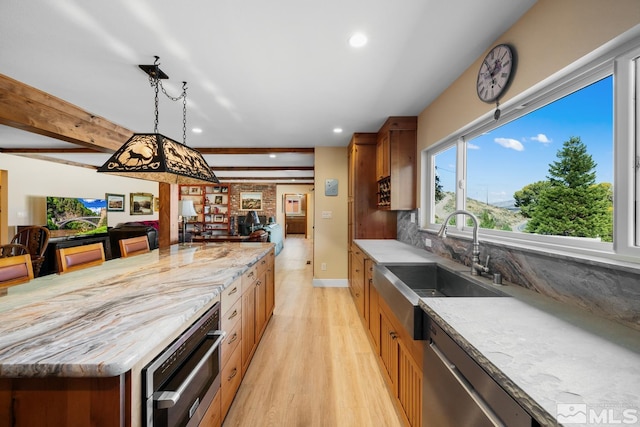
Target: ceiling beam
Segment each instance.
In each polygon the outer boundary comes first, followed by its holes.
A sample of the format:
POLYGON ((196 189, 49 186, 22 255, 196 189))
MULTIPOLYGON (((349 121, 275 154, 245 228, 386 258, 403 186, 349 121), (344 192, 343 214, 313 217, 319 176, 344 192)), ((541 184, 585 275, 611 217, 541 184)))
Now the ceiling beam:
POLYGON ((314 171, 314 166, 286 166, 281 167, 275 166, 228 166, 224 167, 216 166, 211 166, 215 172, 222 171, 286 171, 284 170, 293 171, 314 171))
POLYGON ((314 147, 291 147, 287 148, 283 147, 260 148, 254 147, 221 148, 215 147, 193 147, 203 154, 262 154, 285 153, 307 153, 314 154, 314 147))
POLYGON ((89 148, 84 148, 78 147, 80 148, 0 148, 0 152, 9 154, 88 154, 94 154, 100 152, 105 152, 105 150, 100 150, 89 148))
POLYGON ((237 181, 281 181, 310 182, 314 182, 314 177, 297 177, 293 178, 289 176, 275 177, 235 177, 221 176, 216 174, 217 178, 221 181, 225 182, 230 181, 230 182, 237 181))
POLYGON ((113 152, 122 146, 131 136, 134 132, 100 117, 87 112, 76 106, 37 89, 0 74, 0 124, 43 135, 105 152, 113 152))

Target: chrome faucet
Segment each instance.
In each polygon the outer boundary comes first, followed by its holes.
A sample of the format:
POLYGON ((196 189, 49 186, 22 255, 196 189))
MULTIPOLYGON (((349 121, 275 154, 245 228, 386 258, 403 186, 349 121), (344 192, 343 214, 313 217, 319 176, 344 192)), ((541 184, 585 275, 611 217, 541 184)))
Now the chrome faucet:
POLYGON ((489 265, 489 256, 487 256, 486 264, 482 265, 480 262, 480 253, 478 237, 479 222, 477 217, 471 212, 464 210, 456 210, 447 216, 438 233, 438 236, 444 239, 446 236, 447 225, 450 219, 455 215, 466 215, 470 217, 474 223, 473 234, 472 260, 471 267, 471 275, 477 276, 484 272, 485 273, 489 273, 488 263, 489 265))

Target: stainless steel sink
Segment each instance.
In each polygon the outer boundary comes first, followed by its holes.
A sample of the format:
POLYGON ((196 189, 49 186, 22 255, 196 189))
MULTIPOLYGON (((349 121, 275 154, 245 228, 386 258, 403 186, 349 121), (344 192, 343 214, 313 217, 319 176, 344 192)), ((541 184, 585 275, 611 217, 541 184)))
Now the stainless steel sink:
POLYGON ((423 339, 422 309, 417 305, 420 297, 505 297, 509 295, 484 283, 479 279, 471 277, 467 271, 452 271, 432 262, 430 264, 414 264, 376 265, 374 270, 373 283, 379 294, 384 300, 414 339, 423 339))
POLYGON ((497 289, 491 288, 478 281, 474 281, 469 277, 464 276, 448 270, 436 264, 421 264, 417 265, 391 265, 385 266, 389 271, 413 291, 420 297, 501 297, 507 295, 497 289))

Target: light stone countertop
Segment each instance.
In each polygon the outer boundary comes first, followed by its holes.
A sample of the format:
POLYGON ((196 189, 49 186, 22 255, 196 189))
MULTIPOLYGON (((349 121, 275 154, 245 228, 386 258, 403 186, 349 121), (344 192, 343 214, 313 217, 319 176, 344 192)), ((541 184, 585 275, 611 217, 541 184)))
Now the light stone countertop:
POLYGON ((8 295, 0 299, 0 377, 34 377, 49 376, 72 377, 106 377, 119 375, 129 370, 169 337, 177 336, 219 299, 220 292, 238 278, 274 246, 269 243, 252 243, 214 243, 177 245, 128 258, 121 258, 107 261, 101 265, 61 275, 48 275, 8 289, 8 295))
MULTIPOLYGON (((588 417, 593 415, 616 425, 640 425, 640 332, 577 308, 553 300, 518 286, 507 284, 499 288, 512 298, 421 298, 418 305, 435 321, 514 398, 543 425, 554 425, 564 422, 570 425, 590 425, 588 417), (573 422, 581 419, 568 417, 570 408, 587 411, 587 423, 573 422)), ((394 240, 357 240, 357 244, 379 264, 399 263, 398 258, 406 257, 405 263, 421 262, 419 254, 407 255, 421 250, 394 240)), ((449 264, 451 261, 422 250, 425 254, 423 261, 449 264)))

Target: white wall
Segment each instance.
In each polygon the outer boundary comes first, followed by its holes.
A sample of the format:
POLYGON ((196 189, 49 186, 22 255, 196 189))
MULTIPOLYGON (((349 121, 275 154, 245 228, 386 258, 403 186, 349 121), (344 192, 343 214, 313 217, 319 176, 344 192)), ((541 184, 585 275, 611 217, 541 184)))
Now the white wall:
POLYGON ((96 198, 104 198, 106 193, 125 194, 125 212, 108 212, 108 225, 113 226, 120 222, 142 220, 158 220, 158 212, 151 215, 129 215, 129 195, 136 192, 151 193, 158 197, 158 183, 115 176, 99 173, 92 169, 66 165, 14 155, 0 154, 0 170, 4 170, 7 176, 7 206, 1 206, 2 214, 7 216, 8 234, 2 233, 2 243, 6 243, 15 232, 15 225, 46 225, 46 196, 96 198))

